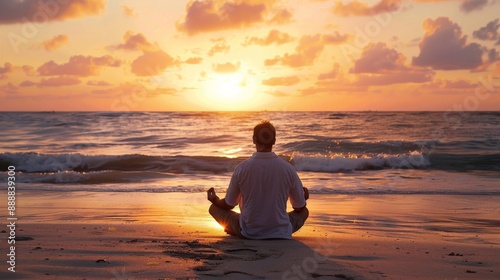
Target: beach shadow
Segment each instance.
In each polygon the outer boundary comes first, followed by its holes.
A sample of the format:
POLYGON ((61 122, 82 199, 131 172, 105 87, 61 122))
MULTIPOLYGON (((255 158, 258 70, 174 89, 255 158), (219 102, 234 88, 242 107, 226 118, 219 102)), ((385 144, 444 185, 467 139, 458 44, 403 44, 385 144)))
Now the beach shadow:
POLYGON ((216 278, 239 279, 340 279, 364 279, 363 277, 339 264, 332 261, 330 257, 335 253, 335 245, 326 239, 318 238, 307 240, 307 243, 317 245, 317 249, 307 245, 299 239, 285 240, 248 240, 229 236, 205 240, 197 240, 190 242, 186 242, 174 249, 164 253, 177 258, 188 258, 198 261, 199 265, 192 268, 199 279, 212 279, 216 278))

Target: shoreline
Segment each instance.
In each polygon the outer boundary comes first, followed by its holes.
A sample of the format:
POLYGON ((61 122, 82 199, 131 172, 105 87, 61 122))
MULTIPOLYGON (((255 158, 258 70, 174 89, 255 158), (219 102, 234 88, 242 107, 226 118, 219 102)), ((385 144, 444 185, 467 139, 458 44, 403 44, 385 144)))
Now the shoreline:
MULTIPOLYGON (((500 197, 427 195, 391 195, 363 196, 341 195, 313 195, 307 204, 311 214, 303 229, 296 233, 293 240, 244 240, 226 235, 207 213, 209 204, 204 193, 141 193, 69 192, 17 190, 16 273, 7 271, 8 264, 3 262, 0 279, 38 278, 49 279, 127 279, 213 278, 242 279, 266 278, 281 279, 495 279, 500 278, 500 235, 498 214, 500 197)), ((7 231, 0 234, 0 239, 7 240, 7 231)), ((2 201, 1 207, 7 209, 6 201, 2 201)))

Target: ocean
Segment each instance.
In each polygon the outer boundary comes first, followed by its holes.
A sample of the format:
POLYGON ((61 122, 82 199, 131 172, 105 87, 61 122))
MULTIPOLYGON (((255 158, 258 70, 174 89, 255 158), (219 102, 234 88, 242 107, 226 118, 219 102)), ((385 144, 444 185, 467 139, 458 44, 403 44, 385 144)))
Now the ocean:
POLYGON ((309 188, 312 195, 332 194, 353 195, 393 195, 403 194, 500 196, 500 112, 266 112, 0 112, 0 164, 2 189, 7 189, 7 167, 15 166, 17 190, 117 192, 177 192, 198 193, 214 186, 218 192, 224 192, 236 165, 250 156, 255 150, 252 140, 253 127, 264 118, 270 120, 277 128, 277 139, 274 151, 295 167, 305 186, 309 188))

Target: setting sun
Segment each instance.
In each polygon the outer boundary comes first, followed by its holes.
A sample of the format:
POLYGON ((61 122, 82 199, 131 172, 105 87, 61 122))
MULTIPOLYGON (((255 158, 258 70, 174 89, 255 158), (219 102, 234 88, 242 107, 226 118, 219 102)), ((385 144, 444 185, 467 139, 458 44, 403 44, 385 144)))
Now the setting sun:
POLYGON ((247 108, 256 100, 254 83, 249 77, 239 73, 234 73, 232 74, 214 74, 208 77, 204 89, 204 100, 211 109, 224 110, 239 110, 247 108))

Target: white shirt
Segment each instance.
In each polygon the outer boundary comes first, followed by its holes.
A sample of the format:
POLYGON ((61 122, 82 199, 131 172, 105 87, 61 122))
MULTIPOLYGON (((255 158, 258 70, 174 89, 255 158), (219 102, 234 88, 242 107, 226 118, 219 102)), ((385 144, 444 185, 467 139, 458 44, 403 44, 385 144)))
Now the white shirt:
POLYGON ((231 206, 239 205, 241 211, 240 220, 241 234, 247 238, 254 239, 282 238, 291 239, 292 233, 292 227, 286 210, 288 197, 290 199, 291 205, 295 208, 300 208, 306 205, 302 183, 293 166, 279 157, 273 152, 256 152, 248 159, 239 164, 235 169, 228 188, 225 199, 227 204, 231 206))

